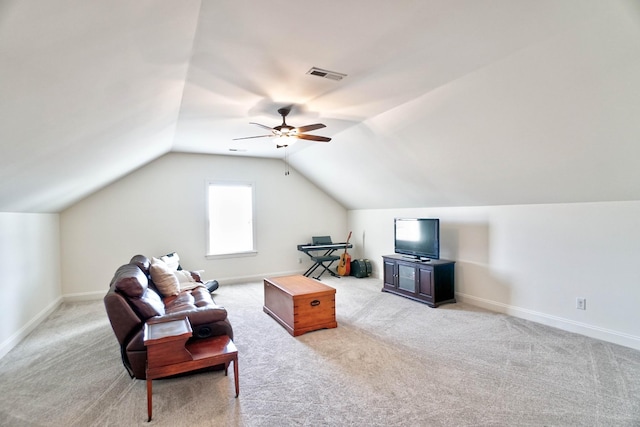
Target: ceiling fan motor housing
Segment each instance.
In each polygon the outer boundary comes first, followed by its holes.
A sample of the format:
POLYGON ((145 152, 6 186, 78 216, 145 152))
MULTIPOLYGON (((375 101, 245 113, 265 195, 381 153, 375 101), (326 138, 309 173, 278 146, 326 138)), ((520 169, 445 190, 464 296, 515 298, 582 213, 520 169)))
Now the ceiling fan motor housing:
POLYGON ((279 109, 278 108, 278 112, 283 118, 283 120, 290 112, 290 107, 284 107, 279 109))

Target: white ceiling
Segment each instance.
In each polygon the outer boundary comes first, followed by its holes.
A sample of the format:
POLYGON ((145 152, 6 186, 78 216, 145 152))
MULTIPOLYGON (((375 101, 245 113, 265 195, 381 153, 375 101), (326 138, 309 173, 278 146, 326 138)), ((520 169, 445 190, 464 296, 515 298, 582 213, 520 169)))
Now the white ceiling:
POLYGON ((298 126, 321 122, 328 126, 312 133, 334 138, 329 144, 300 141, 289 149, 289 163, 348 208, 378 208, 640 200, 640 2, 636 0, 403 0, 389 1, 181 0, 50 0, 43 2, 0 0, 0 211, 57 212, 124 175, 170 151, 282 158, 285 154, 269 137, 233 142, 233 138, 265 134, 250 121, 272 126, 279 124, 278 107, 295 104, 286 123, 298 126), (341 82, 306 74, 312 66, 348 74, 341 82))

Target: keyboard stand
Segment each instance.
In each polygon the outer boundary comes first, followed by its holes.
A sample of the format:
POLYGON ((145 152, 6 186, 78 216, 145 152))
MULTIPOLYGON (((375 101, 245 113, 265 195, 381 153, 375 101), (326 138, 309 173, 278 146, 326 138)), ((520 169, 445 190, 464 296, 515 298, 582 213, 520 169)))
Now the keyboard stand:
POLYGON ((319 280, 322 275, 326 272, 328 272, 334 277, 340 278, 340 276, 333 272, 330 268, 334 262, 340 259, 340 257, 336 255, 332 255, 336 250, 340 249, 351 248, 353 244, 341 243, 333 243, 335 244, 319 245, 308 244, 304 245, 298 245, 298 250, 305 253, 314 263, 304 274, 305 277, 310 277, 320 266, 322 269, 318 275, 314 279, 319 280), (315 255, 316 252, 322 251, 323 249, 325 252, 321 255, 315 255))

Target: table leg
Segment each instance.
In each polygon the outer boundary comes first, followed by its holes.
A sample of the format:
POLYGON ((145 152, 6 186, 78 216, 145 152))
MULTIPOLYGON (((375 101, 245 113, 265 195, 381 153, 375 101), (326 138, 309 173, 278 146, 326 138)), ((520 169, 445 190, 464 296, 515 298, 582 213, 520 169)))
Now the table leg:
POLYGON ((147 397, 148 417, 148 422, 150 422, 152 418, 152 381, 151 379, 147 379, 147 397))
POLYGON ((236 395, 235 397, 237 398, 239 394, 239 383, 238 364, 238 357, 236 356, 233 361, 234 365, 234 375, 235 385, 236 395))

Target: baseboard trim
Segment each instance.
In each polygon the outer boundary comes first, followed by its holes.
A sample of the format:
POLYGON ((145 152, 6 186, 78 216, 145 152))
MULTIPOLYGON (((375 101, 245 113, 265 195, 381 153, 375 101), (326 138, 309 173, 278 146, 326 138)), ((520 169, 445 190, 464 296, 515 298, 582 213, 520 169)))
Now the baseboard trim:
POLYGON ((52 313, 63 303, 63 297, 58 297, 47 306, 39 313, 31 319, 22 327, 8 338, 4 342, 0 343, 0 360, 31 332, 52 313))
MULTIPOLYGON (((289 275, 303 274, 304 270, 298 270, 294 271, 289 271, 275 272, 257 275, 239 276, 224 278, 215 278, 221 285, 243 283, 254 281, 261 281, 266 277, 273 277, 289 275)), ((64 302, 74 302, 91 301, 103 299, 108 290, 104 291, 98 291, 74 293, 66 294, 62 297, 64 302)), ((208 280, 212 280, 211 278, 203 280, 205 282, 208 280)))
POLYGON ((567 331, 576 333, 638 350, 640 350, 640 337, 604 328, 599 327, 552 315, 502 303, 473 296, 462 293, 456 292, 456 298, 458 301, 497 312, 532 321, 567 331))
POLYGON ((63 297, 64 302, 70 302, 93 301, 103 299, 106 294, 107 290, 103 291, 98 291, 78 293, 66 294, 63 297))
POLYGON ((257 281, 261 281, 265 278, 270 277, 274 277, 292 275, 302 275, 304 272, 304 270, 296 270, 292 271, 286 271, 266 273, 261 274, 257 275, 241 276, 230 277, 224 278, 216 278, 221 285, 244 283, 257 281))

